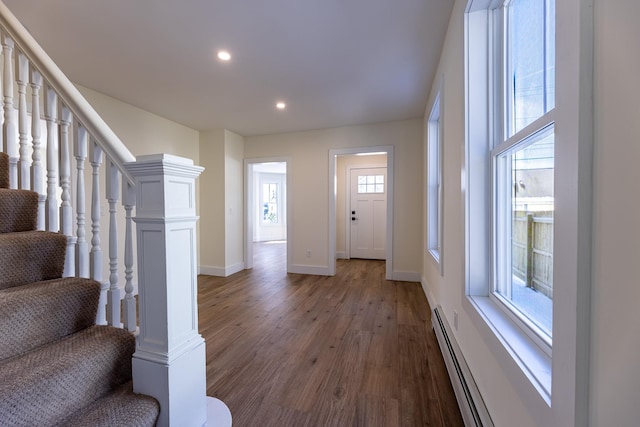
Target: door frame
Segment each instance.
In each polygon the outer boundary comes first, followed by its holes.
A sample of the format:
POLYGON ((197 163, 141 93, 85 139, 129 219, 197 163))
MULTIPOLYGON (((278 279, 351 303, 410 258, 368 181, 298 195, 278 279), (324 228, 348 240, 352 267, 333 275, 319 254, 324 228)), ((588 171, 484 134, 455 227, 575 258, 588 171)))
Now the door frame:
POLYGON ((269 157, 265 158, 244 158, 244 218, 245 222, 244 233, 244 255, 245 269, 249 269, 253 268, 253 215, 256 208, 254 204, 253 167, 254 164, 271 163, 277 162, 286 164, 286 197, 285 201, 286 205, 286 252, 286 271, 289 272, 289 266, 292 265, 292 255, 289 242, 291 241, 293 234, 292 219, 292 184, 291 161, 291 157, 269 157))
POLYGON ((336 269, 336 208, 337 186, 336 178, 337 160, 338 156, 379 153, 386 154, 387 158, 387 213, 386 230, 387 234, 386 247, 386 269, 385 278, 392 281, 393 271, 393 206, 394 194, 393 190, 394 186, 394 148, 391 144, 386 146, 360 147, 337 149, 329 149, 329 216, 329 234, 328 239, 329 243, 328 248, 329 275, 335 275, 336 269))
MULTIPOLYGON (((345 254, 347 259, 351 259, 351 227, 352 221, 350 220, 351 216, 351 174, 353 170, 362 169, 366 169, 385 168, 387 176, 385 184, 387 191, 386 197, 388 198, 389 194, 388 175, 388 169, 387 164, 377 163, 371 163, 373 164, 353 165, 347 166, 346 177, 345 196, 346 194, 345 203, 345 232, 346 236, 345 249, 345 254)), ((388 213, 389 206, 387 204, 386 208, 388 213)), ((386 258, 386 246, 385 248, 385 260, 386 258)))

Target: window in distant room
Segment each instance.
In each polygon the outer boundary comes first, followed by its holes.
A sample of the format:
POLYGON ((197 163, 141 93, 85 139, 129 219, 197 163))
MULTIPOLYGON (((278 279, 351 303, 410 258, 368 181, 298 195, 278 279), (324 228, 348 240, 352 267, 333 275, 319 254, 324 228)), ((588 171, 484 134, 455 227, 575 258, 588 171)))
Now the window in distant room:
POLYGON ((262 192, 263 196, 263 223, 270 224, 279 224, 278 209, 278 183, 264 183, 262 192))

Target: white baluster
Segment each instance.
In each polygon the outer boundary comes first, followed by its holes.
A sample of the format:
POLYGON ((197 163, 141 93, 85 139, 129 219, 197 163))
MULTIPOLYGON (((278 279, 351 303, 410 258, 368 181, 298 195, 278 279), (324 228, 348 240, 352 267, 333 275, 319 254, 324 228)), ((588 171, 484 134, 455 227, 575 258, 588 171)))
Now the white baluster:
POLYGON ((87 155, 87 143, 88 137, 86 129, 82 126, 78 124, 77 133, 77 137, 75 147, 76 168, 77 172, 76 177, 77 180, 76 185, 76 215, 77 227, 76 234, 77 238, 76 247, 76 270, 78 277, 90 278, 88 246, 86 239, 85 222, 85 178, 84 176, 85 162, 87 155))
POLYGON ((45 119, 47 123, 47 174, 46 227, 48 231, 58 232, 60 228, 59 221, 57 196, 59 163, 59 148, 58 144, 57 111, 57 94, 51 87, 47 86, 45 92, 45 119))
POLYGON ((13 54, 14 41, 4 33, 2 41, 4 65, 3 70, 3 99, 4 113, 3 136, 6 152, 9 156, 10 188, 18 188, 18 145, 17 134, 14 110, 14 92, 13 88, 14 82, 13 54))
POLYGON ((101 291, 97 317, 97 324, 106 324, 106 314, 105 310, 106 302, 106 294, 108 287, 108 283, 102 281, 103 277, 102 272, 102 262, 100 232, 100 179, 99 172, 103 156, 102 149, 94 143, 91 146, 90 161, 92 168, 92 201, 91 205, 92 233, 90 259, 90 266, 91 278, 97 281, 101 284, 101 291))
MULTIPOLYGON (((0 125, 1 125, 0 129, 4 128, 4 110, 3 106, 4 100, 4 96, 3 83, 0 83, 0 108, 2 108, 2 112, 0 112, 0 125)), ((0 132, 0 151, 6 152, 5 139, 3 133, 4 132, 0 132)))
POLYGON ((107 198, 109 205, 110 222, 109 227, 109 258, 110 274, 109 278, 110 286, 107 295, 107 321, 109 325, 120 326, 120 289, 118 286, 118 280, 117 267, 118 263, 117 256, 118 249, 117 242, 117 225, 116 208, 119 197, 120 185, 120 173, 115 165, 109 160, 108 165, 106 186, 107 198))
POLYGON ((45 203, 46 197, 44 193, 44 181, 42 164, 41 159, 41 153, 40 102, 40 92, 42 85, 42 75, 36 70, 32 68, 31 77, 32 99, 32 132, 32 165, 31 170, 32 174, 31 179, 33 190, 39 194, 37 230, 45 230, 45 203))
POLYGON ((133 294, 134 289, 133 282, 133 255, 132 220, 132 211, 135 204, 135 187, 130 183, 123 179, 123 201, 126 217, 125 240, 124 256, 125 270, 125 296, 123 302, 123 322, 126 329, 132 332, 136 331, 137 324, 136 315, 136 301, 133 294))
POLYGON ((18 111, 19 139, 20 168, 19 183, 20 188, 29 190, 31 189, 30 176, 29 141, 29 120, 27 108, 27 96, 26 92, 29 81, 29 65, 28 60, 24 54, 19 53, 17 63, 18 69, 17 73, 18 77, 17 81, 19 97, 18 101, 19 107, 18 111))
POLYGON ((76 239, 73 235, 73 211, 71 203, 71 191, 70 193, 71 171, 70 151, 69 142, 69 129, 72 119, 71 111, 66 106, 62 105, 61 109, 60 132, 60 185, 62 189, 60 210, 61 226, 60 230, 67 238, 67 248, 65 260, 64 277, 72 277, 76 275, 75 266, 75 247, 76 239))

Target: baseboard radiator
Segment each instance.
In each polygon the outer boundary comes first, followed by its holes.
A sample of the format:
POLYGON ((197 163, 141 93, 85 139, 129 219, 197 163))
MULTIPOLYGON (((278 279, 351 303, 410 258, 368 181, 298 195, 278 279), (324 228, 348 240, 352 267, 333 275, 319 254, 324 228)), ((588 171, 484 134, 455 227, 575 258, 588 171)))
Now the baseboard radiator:
POLYGON ((459 406, 466 427, 478 426, 476 427, 493 427, 494 425, 490 417, 476 384, 466 363, 459 347, 445 317, 441 306, 437 306, 433 311, 432 321, 432 325, 440 347, 459 406))

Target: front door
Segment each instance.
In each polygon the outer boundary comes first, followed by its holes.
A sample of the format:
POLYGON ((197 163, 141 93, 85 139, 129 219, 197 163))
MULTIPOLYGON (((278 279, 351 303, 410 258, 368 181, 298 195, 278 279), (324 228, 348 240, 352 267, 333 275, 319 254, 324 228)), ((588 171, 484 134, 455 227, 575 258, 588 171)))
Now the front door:
POLYGON ((378 259, 382 260, 386 259, 386 232, 387 186, 386 167, 376 167, 378 168, 350 169, 350 258, 378 259))

